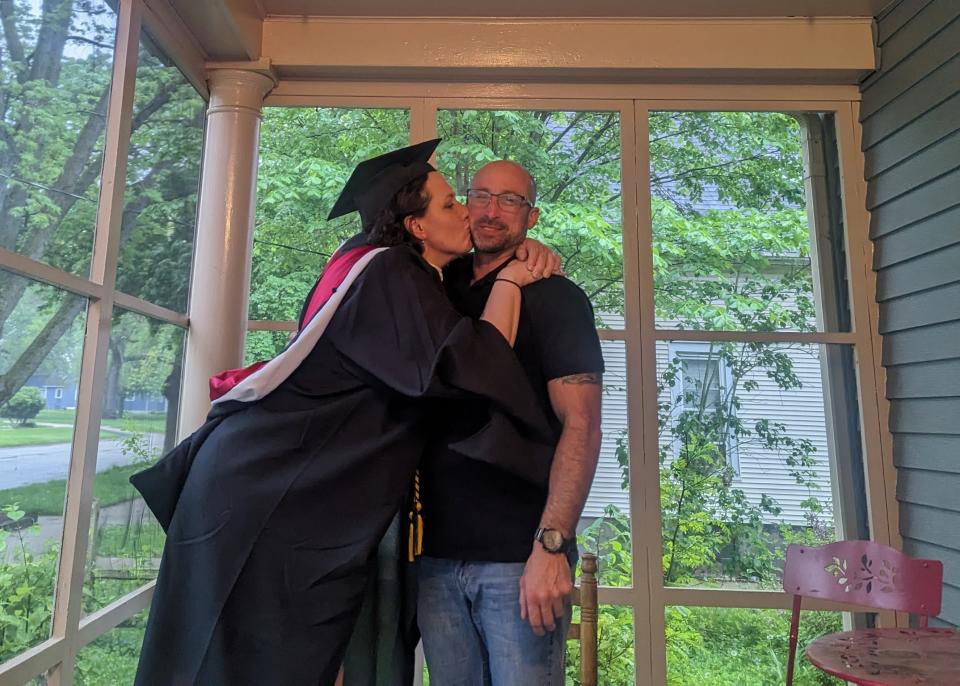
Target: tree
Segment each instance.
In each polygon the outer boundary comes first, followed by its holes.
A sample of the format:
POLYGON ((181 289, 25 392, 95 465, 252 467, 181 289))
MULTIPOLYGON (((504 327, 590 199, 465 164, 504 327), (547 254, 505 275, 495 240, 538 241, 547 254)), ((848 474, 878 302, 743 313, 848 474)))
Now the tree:
POLYGON ((20 390, 0 408, 0 416, 10 419, 13 423, 23 426, 36 417, 46 404, 40 389, 33 387, 25 387, 20 390))
MULTIPOLYGON (((408 137, 408 113, 404 110, 345 109, 334 108, 268 108, 264 110, 261 135, 256 232, 254 236, 250 319, 292 320, 297 318, 302 302, 329 257, 339 244, 361 230, 357 215, 349 215, 326 223, 325 218, 357 162, 406 144, 408 137)), ((276 338, 282 347, 286 334, 280 334, 276 338)), ((274 349, 264 349, 265 356, 273 355, 274 349)))
MULTIPOLYGON (((103 152, 103 135, 110 84, 115 12, 102 0, 45 0, 38 9, 33 3, 1 0, 0 11, 6 49, 0 62, 0 246, 74 273, 85 274, 89 266, 103 152)), ((117 284, 121 290, 176 310, 185 310, 193 235, 204 105, 203 100, 144 36, 140 52, 124 208, 121 226, 121 250, 117 284)), ((46 359, 84 309, 86 300, 54 290, 38 311, 48 322, 0 377, 0 402, 12 396, 46 359)), ((30 282, 0 270, 0 334, 25 294, 30 282)))

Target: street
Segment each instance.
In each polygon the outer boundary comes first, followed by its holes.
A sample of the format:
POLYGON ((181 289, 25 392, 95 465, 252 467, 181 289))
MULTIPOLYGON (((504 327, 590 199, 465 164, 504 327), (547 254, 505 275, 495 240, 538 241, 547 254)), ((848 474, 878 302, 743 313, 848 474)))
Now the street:
MULTIPOLYGON (((0 449, 0 490, 35 483, 40 483, 57 479, 65 479, 68 472, 71 444, 60 444, 33 446, 23 446, 0 449)), ((124 454, 121 449, 122 435, 117 438, 102 439, 99 444, 96 471, 100 472, 113 467, 125 465, 133 462, 136 456, 132 454, 124 454)), ((147 434, 147 438, 153 445, 162 445, 162 434, 147 434)))

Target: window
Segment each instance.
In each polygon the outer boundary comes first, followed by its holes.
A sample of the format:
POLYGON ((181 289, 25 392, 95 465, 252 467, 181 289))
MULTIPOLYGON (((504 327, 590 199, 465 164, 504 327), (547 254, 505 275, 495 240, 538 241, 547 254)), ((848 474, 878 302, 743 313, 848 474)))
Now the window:
POLYGON ((257 181, 257 202, 253 249, 249 319, 256 322, 248 333, 245 346, 246 363, 272 358, 284 348, 304 300, 330 256, 342 242, 361 230, 358 214, 354 213, 328 221, 324 220, 356 163, 406 144, 409 140, 409 113, 407 109, 318 107, 264 107, 260 136, 260 162, 257 181))
MULTIPOLYGON (((736 448, 736 438, 730 426, 736 415, 735 400, 730 392, 732 386, 729 370, 723 358, 723 350, 708 343, 686 342, 674 342, 669 345, 670 354, 668 364, 673 382, 671 395, 673 403, 673 429, 675 437, 694 433, 709 436, 720 462, 729 466, 739 476, 739 464, 736 448)), ((673 447, 675 455, 683 451, 678 439, 673 447)))
MULTIPOLYGON (((282 348, 301 303, 333 248, 359 228, 354 216, 327 223, 322 218, 355 162, 436 132, 445 138, 435 163, 461 191, 479 164, 509 156, 532 168, 540 183, 541 220, 533 235, 562 250, 568 275, 586 290, 594 305, 606 363, 600 464, 580 527, 580 545, 601 555, 601 682, 613 686, 661 682, 658 670, 674 681, 775 682, 780 663, 753 659, 790 602, 779 589, 779 557, 786 542, 869 536, 854 528, 867 492, 883 492, 880 469, 863 470, 860 436, 876 445, 881 437, 876 407, 864 251, 857 241, 847 249, 845 221, 863 221, 856 207, 842 208, 837 155, 856 129, 842 96, 794 106, 807 112, 663 111, 661 101, 633 100, 624 84, 607 100, 420 98, 317 99, 264 109, 249 308, 248 360, 262 359, 282 348)), ((10 551, 3 570, 32 577, 37 614, 0 657, 6 660, 38 645, 29 665, 39 673, 75 656, 78 683, 123 683, 135 667, 147 599, 143 584, 155 576, 164 536, 127 484, 128 472, 156 459, 175 440, 185 343, 187 288, 201 142, 203 101, 142 35, 133 112, 147 112, 119 152, 129 163, 122 212, 113 316, 98 311, 103 282, 86 278, 97 203, 97 140, 62 223, 49 242, 28 240, 46 227, 40 214, 20 213, 15 259, 0 255, 0 382, 23 378, 30 351, 42 346, 45 356, 31 373, 74 409, 43 409, 43 431, 70 437, 101 429, 96 456, 77 442, 68 471, 44 479, 45 501, 25 501, 35 484, 9 479, 0 485, 0 511, 23 525, 2 528, 10 551), (94 496, 87 546, 59 546, 62 531, 76 531, 81 506, 64 495, 91 474, 94 496), (80 618, 50 642, 50 627, 70 615, 80 618), (80 420, 94 403, 103 403, 100 425, 80 420), (97 356, 101 379, 82 376, 97 356), (71 593, 54 599, 56 574, 71 593), (87 312, 106 326, 85 328, 87 312), (13 549, 22 535, 30 559, 13 549), (56 518, 30 527, 33 515, 56 518), (153 111, 153 97, 170 96, 153 111)), ((58 201, 36 202, 42 188, 11 195, 44 212, 58 201)), ((672 107, 717 107, 671 97, 672 107)), ((76 112, 103 113, 83 96, 76 112)), ((9 662, 0 667, 0 680, 22 668, 9 662)), ((873 518, 886 525, 885 502, 881 498, 873 518)), ((27 181, 50 186, 49 169, 27 181)), ((784 99, 742 108, 786 107, 784 99)))
POLYGON ((4 11, 4 59, 0 61, 0 128, 5 160, 0 173, 0 234, 0 406, 14 404, 22 423, 16 427, 2 421, 2 451, 9 468, 0 477, 0 610, 0 681, 14 683, 130 683, 136 650, 117 627, 142 611, 150 591, 143 586, 155 575, 161 542, 126 478, 175 437, 180 361, 190 269, 206 101, 147 35, 157 20, 141 17, 141 2, 16 2, 4 11), (125 394, 149 392, 170 397, 171 411, 122 412, 125 394), (108 106, 122 101, 134 90, 133 108, 108 106), (63 666, 75 664, 76 675, 62 673, 63 666), (128 51, 114 56, 115 44, 128 51))

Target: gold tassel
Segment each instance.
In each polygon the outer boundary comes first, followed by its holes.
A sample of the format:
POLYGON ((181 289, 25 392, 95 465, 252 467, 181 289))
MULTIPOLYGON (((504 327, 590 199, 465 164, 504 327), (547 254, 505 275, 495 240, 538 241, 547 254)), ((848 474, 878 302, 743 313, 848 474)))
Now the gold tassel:
POLYGON ((410 519, 408 541, 408 562, 412 562, 415 561, 415 545, 414 541, 415 533, 415 525, 413 519, 413 512, 411 511, 408 515, 410 519))
POLYGON ((420 499, 420 476, 419 470, 415 472, 414 483, 414 488, 412 508, 408 514, 409 524, 408 547, 408 562, 414 562, 416 558, 422 555, 423 545, 423 528, 422 505, 420 499))

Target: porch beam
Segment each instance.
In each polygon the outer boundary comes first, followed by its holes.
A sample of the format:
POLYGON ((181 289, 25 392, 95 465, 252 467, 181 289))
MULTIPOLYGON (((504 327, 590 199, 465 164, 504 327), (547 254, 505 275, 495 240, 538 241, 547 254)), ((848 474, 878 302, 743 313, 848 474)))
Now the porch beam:
POLYGON ((268 59, 281 78, 313 79, 384 78, 506 79, 634 81, 639 80, 828 83, 853 83, 876 67, 871 18, 606 19, 382 18, 268 17, 263 24, 261 59, 268 59))

